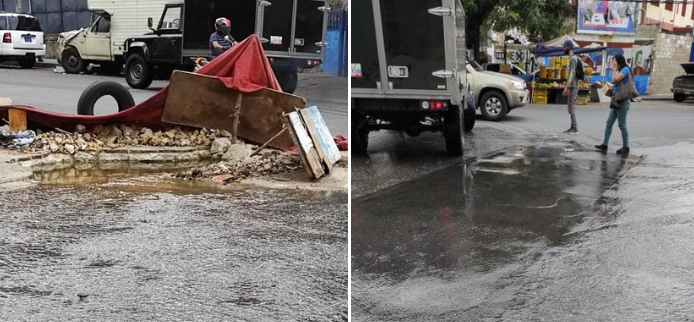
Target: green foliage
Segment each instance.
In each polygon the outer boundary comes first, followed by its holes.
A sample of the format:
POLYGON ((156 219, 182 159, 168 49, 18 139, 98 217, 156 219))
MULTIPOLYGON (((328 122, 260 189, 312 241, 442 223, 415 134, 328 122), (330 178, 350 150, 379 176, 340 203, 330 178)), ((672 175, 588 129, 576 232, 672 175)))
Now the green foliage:
POLYGON ((468 48, 473 48, 477 53, 481 36, 480 27, 486 23, 493 25, 493 31, 504 31, 515 28, 520 32, 525 33, 529 39, 537 39, 543 41, 557 37, 572 31, 574 25, 565 18, 571 15, 571 9, 569 1, 565 0, 461 0, 466 12, 466 32, 468 36, 468 48))
POLYGON ((527 35, 529 39, 536 39, 544 41, 561 36, 572 31, 574 27, 572 22, 565 17, 572 15, 572 10, 568 1, 564 0, 503 0, 489 13, 488 20, 494 25, 494 31, 501 32, 515 28, 527 35))

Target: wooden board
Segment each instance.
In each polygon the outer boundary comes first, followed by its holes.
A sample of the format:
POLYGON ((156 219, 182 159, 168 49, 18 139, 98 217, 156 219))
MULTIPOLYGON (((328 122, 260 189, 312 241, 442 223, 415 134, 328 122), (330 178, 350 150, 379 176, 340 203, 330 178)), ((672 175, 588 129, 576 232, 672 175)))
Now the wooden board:
POLYGON ((27 116, 26 111, 20 109, 10 108, 8 109, 9 127, 10 132, 15 132, 27 130, 27 116))
MULTIPOLYGON (((304 108, 306 104, 306 100, 300 97, 272 90, 267 88, 253 93, 242 93, 228 88, 221 83, 217 77, 180 71, 175 71, 172 75, 162 121, 167 123, 198 127, 227 130, 233 134, 235 113, 239 113, 237 136, 247 141, 262 145, 282 130, 283 124, 282 113, 304 108), (235 108, 240 100, 240 109, 235 108)), ((270 146, 279 149, 285 149, 294 145, 293 141, 289 134, 285 133, 271 142, 270 146)))
POLYGON ((291 137, 296 146, 307 173, 311 179, 315 180, 325 175, 322 162, 315 145, 313 144, 313 140, 308 132, 306 127, 299 113, 295 112, 285 113, 283 119, 289 131, 291 137))
POLYGON ((313 141, 321 161, 330 173, 331 172, 335 163, 337 163, 342 157, 332 135, 329 130, 316 105, 300 110, 299 112, 313 141))

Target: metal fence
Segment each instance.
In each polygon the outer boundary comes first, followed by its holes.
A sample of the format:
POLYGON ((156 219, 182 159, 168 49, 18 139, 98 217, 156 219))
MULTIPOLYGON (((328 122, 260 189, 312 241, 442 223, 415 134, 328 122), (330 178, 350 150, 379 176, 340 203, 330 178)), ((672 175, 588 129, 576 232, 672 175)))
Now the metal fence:
POLYGON ((31 14, 36 17, 39 21, 43 30, 47 34, 56 34, 65 31, 73 30, 89 26, 92 18, 87 6, 87 0, 0 0, 0 11, 31 14))
POLYGON ((323 70, 328 73, 345 77, 347 74, 348 46, 348 12, 344 10, 335 10, 330 13, 329 17, 327 35, 328 47, 326 53, 326 58, 323 64, 323 70))

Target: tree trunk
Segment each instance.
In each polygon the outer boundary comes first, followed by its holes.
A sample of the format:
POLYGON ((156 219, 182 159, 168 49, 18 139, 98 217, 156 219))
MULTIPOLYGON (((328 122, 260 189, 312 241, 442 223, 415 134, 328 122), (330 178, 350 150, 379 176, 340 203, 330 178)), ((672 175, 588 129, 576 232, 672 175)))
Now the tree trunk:
POLYGON ((468 16, 466 22, 466 43, 468 49, 473 49, 474 53, 473 59, 478 60, 479 58, 479 53, 481 37, 481 33, 480 29, 483 22, 478 16, 468 16))

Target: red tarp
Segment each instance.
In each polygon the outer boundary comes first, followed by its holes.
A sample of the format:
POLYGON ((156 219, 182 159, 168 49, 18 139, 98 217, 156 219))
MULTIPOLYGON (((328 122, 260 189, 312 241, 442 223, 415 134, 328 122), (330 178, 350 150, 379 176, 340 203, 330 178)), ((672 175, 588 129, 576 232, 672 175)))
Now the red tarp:
MULTIPOLYGON (((256 36, 252 35, 239 44, 215 59, 200 69, 197 73, 219 77, 226 87, 246 93, 258 91, 265 87, 280 91, 282 90, 276 79, 259 40, 256 36)), ((79 124, 90 127, 100 124, 135 124, 152 127, 161 127, 165 125, 161 120, 167 97, 168 85, 152 97, 141 103, 127 110, 114 114, 98 116, 71 115, 40 110, 32 107, 20 105, 14 105, 9 107, 25 110, 30 128, 58 128, 71 131, 79 124)), ((9 106, 0 107, 0 115, 7 119, 9 106)))

